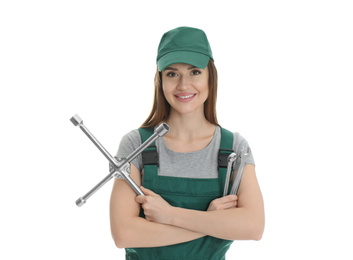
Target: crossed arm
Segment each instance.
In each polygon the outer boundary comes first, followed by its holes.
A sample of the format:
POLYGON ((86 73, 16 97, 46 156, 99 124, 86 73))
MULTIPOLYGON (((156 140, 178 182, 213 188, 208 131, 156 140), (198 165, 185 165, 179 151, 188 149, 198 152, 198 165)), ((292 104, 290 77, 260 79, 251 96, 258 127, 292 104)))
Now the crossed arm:
MULTIPOLYGON (((220 198, 212 201, 207 211, 201 211, 185 209, 171 206, 160 196, 152 191, 141 187, 146 196, 137 196, 127 183, 123 180, 115 179, 111 196, 110 211, 111 232, 116 246, 120 248, 135 247, 155 247, 176 244, 193 240, 207 235, 224 239, 235 240, 257 240, 261 239, 264 228, 264 209, 262 197, 260 189, 258 185, 254 165, 247 165, 244 170, 240 187, 238 192, 238 196, 232 195, 220 198), (147 218, 145 219, 139 217, 141 205, 147 218)), ((134 165, 131 165, 131 176, 138 185, 141 185, 141 180, 140 173, 134 165)))

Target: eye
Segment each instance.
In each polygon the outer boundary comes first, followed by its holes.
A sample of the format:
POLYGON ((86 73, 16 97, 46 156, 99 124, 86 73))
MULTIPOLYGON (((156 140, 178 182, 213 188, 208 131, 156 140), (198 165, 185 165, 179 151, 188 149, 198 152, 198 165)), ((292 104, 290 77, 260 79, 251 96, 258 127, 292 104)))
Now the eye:
POLYGON ((168 77, 175 77, 178 75, 174 72, 169 72, 165 75, 168 77))
POLYGON ((197 70, 192 70, 191 72, 191 76, 192 75, 196 76, 201 74, 201 71, 197 70))

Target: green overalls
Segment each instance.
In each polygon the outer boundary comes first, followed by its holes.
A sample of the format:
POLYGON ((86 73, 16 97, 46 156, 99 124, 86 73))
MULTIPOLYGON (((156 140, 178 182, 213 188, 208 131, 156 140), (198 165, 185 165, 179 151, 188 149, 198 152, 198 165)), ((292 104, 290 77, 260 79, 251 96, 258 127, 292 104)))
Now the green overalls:
MULTIPOLYGON (((158 176, 157 165, 153 164, 144 163, 144 173, 143 186, 162 196, 170 205, 183 208, 206 211, 211 201, 222 196, 225 182, 227 162, 227 156, 232 152, 233 140, 233 134, 227 130, 221 128, 221 143, 219 153, 219 175, 218 179, 199 179, 158 176), (220 160, 224 161, 221 164, 220 160)), ((225 260, 225 255, 230 246, 233 241, 220 239, 210 236, 206 236, 201 238, 191 241, 174 245, 160 247, 146 248, 126 248, 126 259, 129 260, 220 260, 225 260)), ((144 129, 140 128, 139 130, 141 137, 143 143, 149 136, 153 134, 153 129, 144 129)), ((145 149, 146 152, 155 150, 155 146, 145 149)), ((141 210, 140 216, 144 218, 143 210, 141 210)))

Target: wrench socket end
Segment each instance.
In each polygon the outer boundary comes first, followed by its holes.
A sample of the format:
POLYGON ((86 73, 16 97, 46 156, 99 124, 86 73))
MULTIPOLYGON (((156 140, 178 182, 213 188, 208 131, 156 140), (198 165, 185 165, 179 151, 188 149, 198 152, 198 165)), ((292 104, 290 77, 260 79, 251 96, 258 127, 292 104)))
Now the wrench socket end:
POLYGON ((227 161, 230 162, 234 162, 235 161, 237 157, 236 153, 232 153, 228 156, 227 161))
POLYGON ((79 125, 83 123, 83 121, 77 114, 73 116, 70 120, 75 126, 79 125))
POLYGON ((165 123, 160 124, 158 127, 157 127, 155 131, 158 135, 160 137, 164 136, 170 129, 169 125, 165 123))
POLYGON ((81 197, 80 198, 76 200, 76 204, 79 208, 80 207, 87 202, 81 197))

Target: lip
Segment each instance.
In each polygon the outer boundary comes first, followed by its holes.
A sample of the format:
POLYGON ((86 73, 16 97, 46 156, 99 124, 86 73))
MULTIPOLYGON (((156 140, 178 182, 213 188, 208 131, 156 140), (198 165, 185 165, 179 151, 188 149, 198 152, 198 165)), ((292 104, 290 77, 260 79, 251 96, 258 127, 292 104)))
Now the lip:
POLYGON ((189 102, 194 99, 194 97, 197 95, 194 93, 180 93, 173 96, 180 102, 185 103, 189 102))

